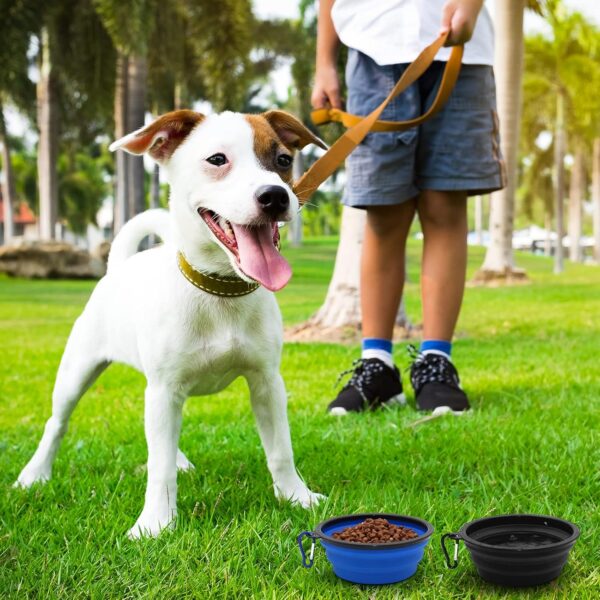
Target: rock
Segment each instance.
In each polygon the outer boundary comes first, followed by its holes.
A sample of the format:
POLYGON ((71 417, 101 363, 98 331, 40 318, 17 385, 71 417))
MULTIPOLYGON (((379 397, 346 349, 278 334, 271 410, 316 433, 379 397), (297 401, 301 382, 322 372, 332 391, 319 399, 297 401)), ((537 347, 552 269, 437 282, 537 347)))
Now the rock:
POLYGON ((106 273, 106 265, 101 258, 92 256, 89 252, 64 242, 54 241, 24 241, 14 245, 0 247, 0 272, 6 273, 11 276, 34 279, 99 279, 106 273))
POLYGON ((102 261, 106 265, 108 260, 108 256, 110 251, 111 245, 109 241, 103 241, 94 248, 91 252, 91 256, 102 261))
POLYGON ((496 271, 487 269, 481 269, 476 272, 472 280, 466 284, 469 287, 482 286, 493 287, 530 284, 530 281, 524 269, 516 268, 507 268, 500 271, 496 271))

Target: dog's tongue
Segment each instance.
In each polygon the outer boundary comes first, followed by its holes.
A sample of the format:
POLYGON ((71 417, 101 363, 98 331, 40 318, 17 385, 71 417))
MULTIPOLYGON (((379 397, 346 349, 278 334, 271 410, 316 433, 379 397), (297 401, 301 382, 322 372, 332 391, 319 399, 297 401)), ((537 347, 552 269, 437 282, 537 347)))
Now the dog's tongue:
POLYGON ((273 230, 271 224, 251 227, 232 224, 238 248, 240 268, 245 274, 258 282, 271 291, 277 291, 284 287, 290 279, 292 272, 289 264, 276 248, 273 241, 273 230))

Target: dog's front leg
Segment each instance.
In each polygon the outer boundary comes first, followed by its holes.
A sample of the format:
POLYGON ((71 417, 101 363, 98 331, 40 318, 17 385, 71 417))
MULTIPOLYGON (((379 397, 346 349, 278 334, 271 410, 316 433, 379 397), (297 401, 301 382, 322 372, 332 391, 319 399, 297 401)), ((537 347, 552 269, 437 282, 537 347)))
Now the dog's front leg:
POLYGON ((135 524, 128 533, 129 537, 156 536, 162 529, 173 526, 177 513, 177 456, 184 398, 176 395, 162 385, 154 385, 148 384, 145 395, 145 430, 148 448, 147 483, 144 508, 135 524))
POLYGON ((252 405, 261 439, 266 455, 268 467, 272 475, 276 497, 289 500, 306 508, 317 504, 324 496, 311 492, 299 476, 295 468, 287 415, 287 401, 285 388, 281 375, 277 372, 264 373, 260 372, 254 372, 247 376, 252 405))

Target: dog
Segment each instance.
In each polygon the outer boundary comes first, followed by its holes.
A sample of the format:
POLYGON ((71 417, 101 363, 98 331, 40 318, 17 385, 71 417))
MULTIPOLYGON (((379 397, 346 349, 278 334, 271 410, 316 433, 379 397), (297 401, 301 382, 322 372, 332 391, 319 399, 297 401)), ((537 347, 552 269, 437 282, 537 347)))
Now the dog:
POLYGON ((73 326, 58 371, 52 397, 52 411, 37 450, 14 484, 23 488, 50 479, 53 461, 68 425, 68 420, 82 395, 112 361, 128 364, 145 374, 145 431, 148 449, 147 486, 143 510, 128 534, 131 538, 154 535, 173 525, 177 512, 177 471, 194 468, 178 447, 183 405, 189 395, 207 395, 221 391, 241 375, 248 382, 251 403, 277 497, 309 508, 323 497, 310 491, 295 469, 287 415, 287 397, 280 369, 283 330, 281 316, 273 292, 284 287, 291 275, 291 268, 278 250, 278 221, 290 221, 300 205, 291 188, 293 153, 311 143, 326 149, 326 145, 296 118, 278 109, 255 115, 227 112, 207 116, 186 109, 164 114, 154 122, 112 143, 110 150, 120 149, 135 155, 147 154, 162 166, 170 187, 169 211, 156 209, 144 212, 126 223, 114 240, 109 256, 107 274, 98 282, 84 310, 73 326), (157 234, 164 244, 138 253, 139 242, 148 234, 157 234))

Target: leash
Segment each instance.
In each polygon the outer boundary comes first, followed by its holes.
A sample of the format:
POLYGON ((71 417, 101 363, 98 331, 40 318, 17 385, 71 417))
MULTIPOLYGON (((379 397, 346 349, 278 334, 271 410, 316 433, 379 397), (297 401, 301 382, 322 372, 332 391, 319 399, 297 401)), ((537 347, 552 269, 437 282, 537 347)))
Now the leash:
POLYGON ((315 110, 311 114, 311 118, 317 126, 334 121, 342 123, 348 129, 293 185, 293 191, 303 205, 317 189, 338 167, 365 137, 369 132, 402 131, 421 124, 438 112, 448 99, 459 75, 463 52, 463 46, 454 46, 445 67, 437 94, 430 108, 422 115, 414 119, 396 122, 378 120, 383 111, 389 103, 417 80, 433 62, 437 53, 449 36, 446 32, 422 51, 419 55, 407 68, 385 100, 373 111, 365 117, 349 114, 339 109, 328 107, 315 110))

